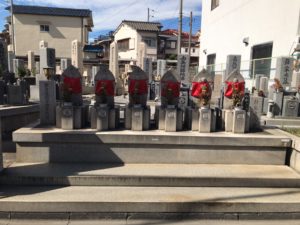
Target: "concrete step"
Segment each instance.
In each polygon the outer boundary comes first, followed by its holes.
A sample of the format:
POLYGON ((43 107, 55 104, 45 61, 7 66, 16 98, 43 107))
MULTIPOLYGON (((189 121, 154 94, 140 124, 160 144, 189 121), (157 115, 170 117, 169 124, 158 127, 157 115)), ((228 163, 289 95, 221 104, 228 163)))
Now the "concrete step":
POLYGON ((186 131, 180 132, 166 132, 157 130, 138 132, 123 130, 116 131, 98 132, 90 129, 82 130, 65 131, 51 127, 47 128, 35 127, 33 126, 20 129, 14 133, 13 138, 17 145, 17 162, 56 163, 93 163, 124 164, 131 163, 160 164, 164 163, 169 164, 173 163, 180 164, 241 164, 264 165, 285 165, 286 159, 286 151, 291 145, 291 139, 274 130, 259 133, 243 134, 235 134, 223 132, 201 134, 197 132, 186 131))
POLYGON ((49 164, 27 163, 16 163, 4 170, 0 178, 0 184, 19 185, 42 185, 85 186, 143 186, 204 187, 296 187, 300 187, 300 175, 288 166, 264 165, 229 165, 207 164, 109 164, 49 164))
POLYGON ((65 187, 57 186, 0 186, 0 212, 45 212, 49 213, 53 212, 70 213, 74 212, 89 213, 95 212, 100 213, 136 213, 223 213, 295 213, 300 212, 300 188, 236 188, 230 187, 226 188, 210 187, 98 187, 76 186, 65 187))

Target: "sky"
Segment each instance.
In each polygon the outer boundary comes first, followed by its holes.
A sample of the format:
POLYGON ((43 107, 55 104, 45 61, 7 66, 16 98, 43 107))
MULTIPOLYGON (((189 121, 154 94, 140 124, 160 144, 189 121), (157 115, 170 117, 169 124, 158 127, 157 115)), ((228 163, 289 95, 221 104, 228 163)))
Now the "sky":
MULTIPOLYGON (((66 0, 14 0, 14 4, 25 5, 34 5, 45 6, 62 7, 73 8, 90 9, 93 13, 94 26, 93 31, 90 35, 90 41, 99 36, 107 34, 110 30, 115 30, 122 20, 134 20, 147 21, 147 9, 150 8, 150 21, 161 22, 163 26, 163 29, 178 29, 179 0, 78 0, 74 1, 66 0)), ((193 31, 194 35, 200 29, 201 19, 201 0, 183 0, 183 31, 189 32, 189 16, 192 10, 194 18, 193 21, 193 31)), ((8 12, 4 9, 8 4, 8 0, 0 0, 0 30, 4 30, 3 26, 5 23, 5 17, 8 16, 8 12)))

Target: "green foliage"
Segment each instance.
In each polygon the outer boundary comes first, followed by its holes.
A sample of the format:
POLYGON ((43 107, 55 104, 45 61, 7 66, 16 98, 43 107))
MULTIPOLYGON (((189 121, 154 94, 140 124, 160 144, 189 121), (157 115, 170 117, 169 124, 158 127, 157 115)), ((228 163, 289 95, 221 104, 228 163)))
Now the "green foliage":
POLYGON ((169 56, 168 59, 171 60, 176 60, 177 59, 177 55, 173 54, 169 56))
POLYGON ((26 75, 26 70, 24 68, 20 67, 18 69, 18 75, 21 79, 22 78, 26 75))
POLYGON ((283 128, 283 130, 287 132, 300 137, 300 129, 294 128, 283 128))

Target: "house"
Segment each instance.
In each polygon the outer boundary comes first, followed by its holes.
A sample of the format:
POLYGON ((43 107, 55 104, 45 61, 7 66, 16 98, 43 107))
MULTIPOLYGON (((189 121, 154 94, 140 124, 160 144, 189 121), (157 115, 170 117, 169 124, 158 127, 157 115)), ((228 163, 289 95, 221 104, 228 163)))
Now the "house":
MULTIPOLYGON (((163 30, 159 35, 159 58, 164 59, 177 59, 178 49, 178 43, 177 43, 179 31, 178 30, 172 29, 166 29, 168 30, 163 30)), ((199 39, 200 33, 199 31, 196 35, 192 35, 191 40, 191 62, 194 63, 198 64, 199 58, 199 52, 200 44, 199 39)), ((189 33, 185 32, 182 32, 181 37, 182 37, 181 46, 181 54, 188 54, 189 52, 189 33)))
POLYGON ((138 61, 138 54, 140 47, 140 43, 143 42, 147 45, 146 56, 151 57, 153 61, 157 61, 157 53, 158 35, 161 29, 162 25, 156 22, 151 22, 135 21, 123 20, 121 24, 117 28, 114 33, 114 40, 118 45, 118 49, 119 61, 123 62, 138 61))
MULTIPOLYGON (((57 58, 71 58, 71 42, 74 40, 78 40, 83 45, 88 44, 89 32, 92 31, 93 23, 92 12, 87 9, 77 9, 63 8, 47 7, 35 6, 13 5, 13 18, 14 38, 12 42, 15 48, 15 53, 18 58, 26 57, 28 51, 34 51, 35 55, 39 55, 39 42, 43 40, 48 43, 48 47, 55 48, 57 58)), ((10 23, 10 33, 12 36, 12 27, 10 23)), ((9 6, 6 10, 10 10, 9 6)))
POLYGON ((100 55, 100 58, 102 62, 106 62, 106 64, 109 60, 110 48, 110 44, 112 43, 113 39, 113 33, 112 31, 105 35, 100 35, 99 37, 95 39, 93 44, 94 46, 98 46, 102 51, 100 55))
POLYGON ((253 65, 250 61, 265 58, 285 56, 292 55, 294 49, 299 41, 300 31, 300 0, 287 0, 289 1, 280 0, 276 1, 272 0, 238 0, 202 0, 202 13, 200 58, 199 63, 201 68, 207 65, 216 64, 215 71, 224 69, 226 61, 227 55, 237 54, 242 56, 242 66, 241 70, 247 71, 249 76, 259 72, 270 76, 270 70, 276 66, 276 60, 266 59, 257 61, 255 67, 258 70, 254 72, 250 71, 253 65))

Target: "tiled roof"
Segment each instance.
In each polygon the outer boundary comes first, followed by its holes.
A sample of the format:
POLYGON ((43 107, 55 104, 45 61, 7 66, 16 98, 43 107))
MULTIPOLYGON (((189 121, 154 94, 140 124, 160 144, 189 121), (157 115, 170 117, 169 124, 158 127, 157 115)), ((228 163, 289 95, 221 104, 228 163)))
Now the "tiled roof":
POLYGON ((162 27, 161 23, 157 22, 151 22, 137 21, 133 21, 123 20, 122 23, 124 23, 135 29, 139 31, 153 31, 157 32, 160 31, 161 27, 162 27))
MULTIPOLYGON (((66 8, 46 7, 36 6, 20 5, 14 5, 13 8, 13 12, 16 14, 26 14, 43 15, 60 16, 79 17, 90 17, 92 14, 91 10, 85 9, 74 9, 66 8)), ((7 10, 10 10, 10 7, 7 7, 7 10)))

